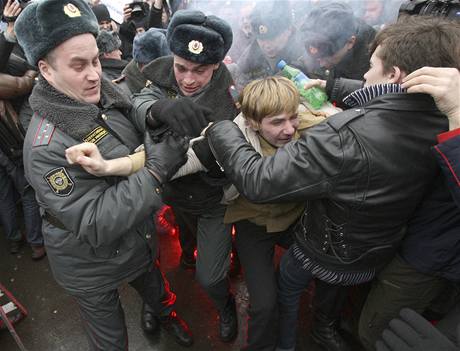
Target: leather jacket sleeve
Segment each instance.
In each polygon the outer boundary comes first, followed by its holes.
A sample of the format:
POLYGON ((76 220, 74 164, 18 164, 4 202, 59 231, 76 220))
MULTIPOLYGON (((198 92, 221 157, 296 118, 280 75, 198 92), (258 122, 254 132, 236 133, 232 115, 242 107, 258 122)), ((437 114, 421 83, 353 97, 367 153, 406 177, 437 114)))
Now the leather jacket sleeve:
POLYGON ((336 79, 328 79, 326 86, 326 91, 330 101, 336 102, 339 107, 347 109, 347 106, 342 103, 343 99, 348 95, 353 92, 363 87, 364 83, 363 81, 343 78, 336 79))
POLYGON ((261 157, 246 140, 236 124, 230 121, 223 121, 213 125, 206 133, 212 150, 228 177, 245 197, 252 202, 261 203, 293 201, 303 201, 315 198, 324 197, 335 190, 341 180, 346 178, 343 173, 353 174, 359 167, 356 162, 362 155, 360 150, 351 133, 339 133, 327 123, 321 123, 307 130, 298 141, 291 142, 278 149, 275 155, 270 157, 261 157))
POLYGON ((18 77, 2 73, 0 73, 0 99, 9 99, 24 95, 29 93, 32 89, 34 81, 35 75, 34 71, 28 71, 24 76, 18 77))

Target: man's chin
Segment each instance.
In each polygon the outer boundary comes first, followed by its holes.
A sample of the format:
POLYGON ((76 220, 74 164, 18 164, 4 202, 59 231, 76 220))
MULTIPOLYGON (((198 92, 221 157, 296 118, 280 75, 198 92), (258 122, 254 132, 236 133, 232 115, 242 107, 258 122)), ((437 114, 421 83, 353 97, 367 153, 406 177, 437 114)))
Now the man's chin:
POLYGON ((100 91, 97 93, 86 96, 83 98, 84 102, 91 104, 98 104, 100 100, 100 91))

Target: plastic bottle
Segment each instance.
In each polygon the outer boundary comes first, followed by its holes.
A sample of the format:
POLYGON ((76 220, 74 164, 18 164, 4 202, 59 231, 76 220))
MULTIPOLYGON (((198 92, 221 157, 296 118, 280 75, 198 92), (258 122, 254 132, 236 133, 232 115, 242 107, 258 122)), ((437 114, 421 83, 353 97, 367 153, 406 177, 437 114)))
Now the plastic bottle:
POLYGON ((300 95, 315 109, 320 109, 328 99, 327 95, 321 88, 317 87, 313 87, 309 89, 304 88, 305 84, 310 80, 304 73, 297 69, 291 66, 287 65, 284 60, 280 60, 277 65, 277 66, 281 71, 284 76, 294 82, 298 90, 300 95))

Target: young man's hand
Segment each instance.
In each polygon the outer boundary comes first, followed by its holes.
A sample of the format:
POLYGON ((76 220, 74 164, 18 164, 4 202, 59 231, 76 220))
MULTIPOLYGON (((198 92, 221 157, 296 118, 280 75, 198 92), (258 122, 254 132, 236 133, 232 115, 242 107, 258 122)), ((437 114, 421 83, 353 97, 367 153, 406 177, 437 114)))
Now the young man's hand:
POLYGON ((449 118, 450 130, 460 128, 460 71, 455 68, 431 67, 423 67, 413 72, 403 79, 402 87, 407 89, 408 93, 424 93, 432 95, 438 108, 442 112, 449 118))
POLYGON ((17 18, 21 12, 23 10, 22 9, 19 3, 14 0, 8 0, 4 8, 3 12, 3 16, 4 20, 8 23, 6 32, 7 32, 10 37, 15 38, 14 27, 14 23, 17 18))

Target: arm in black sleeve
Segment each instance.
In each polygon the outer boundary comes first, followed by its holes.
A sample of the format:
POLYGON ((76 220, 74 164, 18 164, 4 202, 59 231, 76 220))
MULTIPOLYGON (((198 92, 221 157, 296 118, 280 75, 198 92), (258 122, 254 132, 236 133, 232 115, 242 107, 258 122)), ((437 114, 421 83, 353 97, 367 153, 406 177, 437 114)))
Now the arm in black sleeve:
POLYGON ((340 180, 344 178, 343 171, 348 168, 345 164, 346 154, 358 154, 356 142, 349 136, 345 138, 337 132, 327 123, 322 123, 311 128, 301 136, 299 140, 292 142, 278 149, 275 155, 270 157, 263 157, 248 143, 236 124, 230 121, 223 121, 213 125, 206 133, 211 148, 217 160, 224 170, 227 177, 249 201, 259 203, 294 201, 303 201, 313 198, 323 197, 334 190, 340 180))

